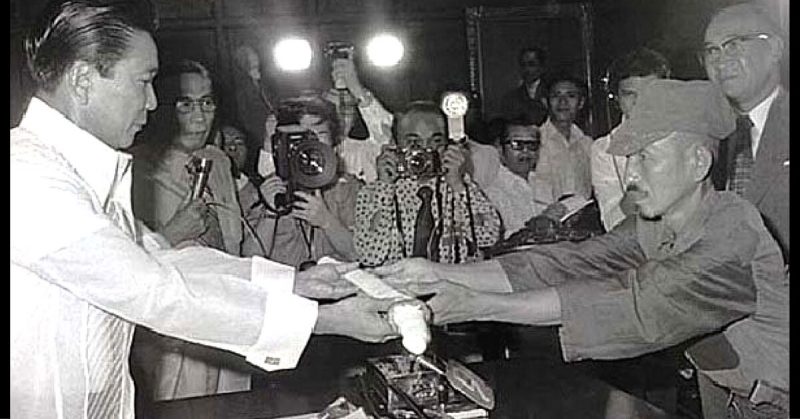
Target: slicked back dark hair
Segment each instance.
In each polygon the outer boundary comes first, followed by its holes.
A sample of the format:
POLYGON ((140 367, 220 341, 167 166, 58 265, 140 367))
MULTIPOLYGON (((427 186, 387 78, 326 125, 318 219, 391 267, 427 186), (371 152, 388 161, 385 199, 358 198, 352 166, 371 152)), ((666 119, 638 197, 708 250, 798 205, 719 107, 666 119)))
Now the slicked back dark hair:
POLYGON ((48 4, 26 38, 24 43, 29 71, 38 88, 47 91, 53 91, 68 69, 76 62, 83 61, 93 64, 103 77, 108 77, 115 64, 123 57, 128 47, 130 38, 137 29, 151 34, 157 29, 157 20, 154 8, 149 0, 54 0, 48 4))

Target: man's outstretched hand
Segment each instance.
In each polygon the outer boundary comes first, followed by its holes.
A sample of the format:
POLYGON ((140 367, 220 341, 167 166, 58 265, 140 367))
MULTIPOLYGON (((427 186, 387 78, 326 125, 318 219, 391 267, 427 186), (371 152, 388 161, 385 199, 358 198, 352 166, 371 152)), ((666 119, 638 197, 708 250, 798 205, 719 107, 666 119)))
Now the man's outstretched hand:
POLYGON ((319 314, 314 333, 321 334, 330 334, 347 336, 367 342, 384 342, 398 336, 384 314, 393 301, 389 300, 380 300, 371 298, 362 294, 345 298, 335 303, 319 306, 319 314))
POLYGON ((338 299, 356 293, 358 288, 344 279, 342 275, 358 267, 358 263, 333 264, 321 264, 313 266, 306 270, 297 272, 295 275, 294 293, 302 297, 318 299, 338 299))

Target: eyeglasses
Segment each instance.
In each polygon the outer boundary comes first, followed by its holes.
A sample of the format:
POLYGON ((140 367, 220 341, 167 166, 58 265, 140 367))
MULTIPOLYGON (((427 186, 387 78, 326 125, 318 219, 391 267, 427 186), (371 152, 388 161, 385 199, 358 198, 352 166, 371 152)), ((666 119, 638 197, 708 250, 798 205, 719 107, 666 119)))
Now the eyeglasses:
POLYGON ((734 56, 738 56, 743 53, 747 43, 758 40, 765 40, 770 39, 770 35, 762 33, 742 35, 732 37, 722 42, 718 45, 706 45, 699 51, 698 56, 701 63, 718 61, 724 54, 734 56))
POLYGON ((515 151, 524 151, 535 152, 539 150, 541 143, 537 141, 529 141, 513 140, 509 140, 504 143, 504 145, 515 151))
POLYGON ((176 100, 175 105, 176 110, 180 113, 185 114, 192 112, 196 104, 200 108, 202 112, 209 113, 214 112, 217 106, 215 100, 210 97, 205 97, 198 99, 192 99, 183 97, 176 100))

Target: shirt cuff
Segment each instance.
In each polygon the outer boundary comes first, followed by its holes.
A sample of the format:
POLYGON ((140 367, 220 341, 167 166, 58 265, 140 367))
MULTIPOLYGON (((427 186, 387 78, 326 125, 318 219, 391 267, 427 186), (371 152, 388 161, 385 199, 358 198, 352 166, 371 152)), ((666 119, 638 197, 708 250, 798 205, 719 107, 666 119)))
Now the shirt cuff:
POLYGON ((286 369, 291 369, 296 367, 316 323, 318 314, 318 307, 316 302, 295 295, 278 293, 267 295, 263 327, 257 343, 248 350, 246 356, 247 361, 256 366, 267 371, 286 369))
POLYGON ((251 275, 251 281, 270 292, 270 293, 293 294, 294 282, 295 268, 256 256, 252 258, 251 275))

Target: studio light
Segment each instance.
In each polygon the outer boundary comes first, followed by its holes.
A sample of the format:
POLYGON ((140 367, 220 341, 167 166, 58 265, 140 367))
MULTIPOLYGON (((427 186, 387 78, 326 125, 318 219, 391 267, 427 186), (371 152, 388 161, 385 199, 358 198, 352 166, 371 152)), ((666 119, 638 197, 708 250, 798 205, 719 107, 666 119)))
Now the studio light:
POLYGON ((388 34, 381 34, 372 38, 367 45, 367 55, 369 59, 375 66, 382 67, 390 67, 395 65, 402 59, 404 52, 404 48, 402 42, 395 36, 388 34))
POLYGON ((300 71, 308 69, 310 65, 313 53, 310 44, 307 40, 299 38, 286 38, 279 41, 276 45, 273 52, 273 57, 279 69, 286 71, 300 71))

